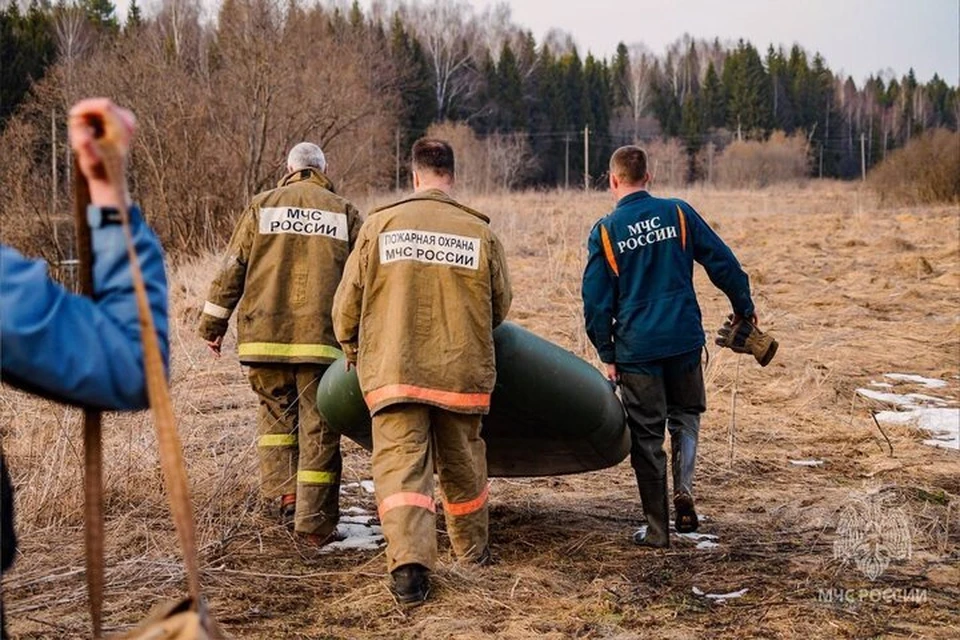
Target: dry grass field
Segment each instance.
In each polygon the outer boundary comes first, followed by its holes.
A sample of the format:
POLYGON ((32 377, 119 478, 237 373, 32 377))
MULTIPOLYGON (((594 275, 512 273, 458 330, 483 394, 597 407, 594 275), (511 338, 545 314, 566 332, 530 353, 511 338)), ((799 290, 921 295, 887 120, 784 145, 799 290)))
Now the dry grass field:
MULTIPOLYGON (((930 436, 914 426, 885 426, 889 444, 870 413, 890 408, 855 391, 885 381, 897 393, 932 393, 956 407, 960 391, 960 208, 883 209, 852 185, 827 184, 746 192, 692 190, 675 193, 695 205, 736 251, 753 281, 761 324, 780 339, 780 352, 768 369, 728 351, 711 350, 707 373, 709 407, 703 422, 697 493, 710 546, 679 538, 667 552, 634 547, 629 536, 641 522, 638 495, 628 462, 600 472, 555 478, 493 480, 491 533, 496 565, 480 568, 456 564, 441 533, 441 557, 430 602, 409 612, 397 607, 388 592, 382 550, 346 550, 318 556, 301 549, 258 500, 254 438, 256 401, 236 357, 232 330, 220 361, 210 357, 194 329, 216 259, 210 256, 172 269, 172 386, 191 476, 202 554, 203 581, 216 617, 237 638, 877 638, 955 638, 960 621, 960 451, 922 444, 930 436), (856 565, 834 558, 842 515, 867 494, 884 513, 908 516, 910 549, 872 581, 856 565), (884 378, 887 373, 918 374, 948 382, 933 393, 912 383, 884 378), (789 461, 822 460, 817 466, 799 466, 789 461)), ((4 582, 8 621, 14 639, 88 636, 83 560, 78 412, 1 389, 0 430, 17 490, 21 556, 4 582)), ((588 229, 611 205, 608 195, 553 192, 462 198, 490 215, 507 248, 516 292, 510 319, 596 363, 582 328, 579 288, 588 229)), ((183 574, 160 482, 152 426, 147 415, 107 418, 107 627, 115 632, 138 620, 156 601, 183 592, 183 574)), ((347 442, 342 506, 375 512, 373 496, 354 483, 370 478, 369 455, 347 442)), ((706 328, 712 333, 727 314, 728 304, 701 271, 697 277, 706 328)), ((867 542, 890 554, 890 520, 877 517, 867 542)))

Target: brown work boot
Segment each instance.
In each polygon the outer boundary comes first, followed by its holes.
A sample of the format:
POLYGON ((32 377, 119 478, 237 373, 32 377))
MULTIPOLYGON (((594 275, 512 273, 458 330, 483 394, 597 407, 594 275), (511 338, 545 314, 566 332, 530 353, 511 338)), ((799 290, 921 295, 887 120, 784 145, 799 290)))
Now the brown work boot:
POLYGON ((428 570, 422 565, 414 563, 401 566, 391 572, 392 582, 390 589, 399 604, 411 607, 420 605, 427 599, 430 589, 428 570))
POLYGON ((296 506, 296 494, 286 494, 281 497, 279 511, 280 521, 282 525, 289 529, 292 529, 294 525, 296 506))
POLYGON ((304 546, 318 549, 326 546, 331 543, 344 540, 346 536, 336 529, 327 535, 297 533, 297 541, 304 546))
POLYGON ((692 533, 698 530, 699 520, 695 508, 694 500, 691 494, 686 492, 677 492, 674 497, 675 523, 675 528, 678 533, 692 533))

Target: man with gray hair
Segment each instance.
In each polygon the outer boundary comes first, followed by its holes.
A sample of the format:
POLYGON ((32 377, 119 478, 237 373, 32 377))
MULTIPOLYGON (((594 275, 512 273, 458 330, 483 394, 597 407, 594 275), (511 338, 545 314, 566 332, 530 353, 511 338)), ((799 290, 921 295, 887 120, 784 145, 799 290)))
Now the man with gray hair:
POLYGON ((249 366, 249 380, 260 401, 257 434, 262 493, 269 500, 277 501, 281 519, 305 541, 318 547, 337 538, 341 460, 338 434, 332 432, 315 407, 317 384, 327 366, 341 355, 330 318, 333 297, 362 223, 356 207, 336 194, 325 172, 327 163, 323 151, 315 144, 303 141, 289 150, 286 174, 275 189, 256 195, 238 222, 219 273, 214 280, 203 309, 200 334, 217 357, 220 353, 230 317, 239 304, 237 352, 241 363, 249 366))

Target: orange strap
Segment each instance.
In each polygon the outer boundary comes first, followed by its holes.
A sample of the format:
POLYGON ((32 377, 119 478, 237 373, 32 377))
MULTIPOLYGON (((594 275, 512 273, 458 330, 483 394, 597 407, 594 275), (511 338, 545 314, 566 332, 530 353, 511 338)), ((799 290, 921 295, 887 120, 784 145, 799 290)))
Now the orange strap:
POLYGON ((457 503, 452 503, 445 500, 443 502, 445 511, 454 516, 465 516, 478 511, 486 505, 488 499, 490 486, 489 482, 484 488, 480 495, 469 501, 457 503))
POLYGON ((382 501, 378 507, 378 514, 382 521, 386 513, 395 508, 406 506, 419 507, 435 513, 436 509, 434 499, 429 495, 413 492, 399 492, 389 496, 382 501))
POLYGON ((686 225, 685 216, 680 206, 678 204, 677 208, 679 220, 681 240, 681 246, 684 251, 686 247, 686 225))
POLYGON ((428 388, 405 384, 394 384, 381 387, 372 391, 365 396, 366 403, 371 409, 385 400, 394 399, 407 399, 418 400, 437 405, 462 408, 484 408, 489 406, 491 394, 487 393, 462 393, 428 388))
POLYGON ((600 225, 601 239, 606 259, 610 267, 615 275, 619 276, 619 270, 616 261, 615 256, 610 238, 606 228, 602 224, 600 225))

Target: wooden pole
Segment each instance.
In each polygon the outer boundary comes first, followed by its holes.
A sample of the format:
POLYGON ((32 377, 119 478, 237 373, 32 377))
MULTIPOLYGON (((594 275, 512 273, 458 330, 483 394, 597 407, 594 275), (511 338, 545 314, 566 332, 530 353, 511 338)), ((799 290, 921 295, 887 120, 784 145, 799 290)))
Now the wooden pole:
POLYGON ((569 190, 569 152, 570 136, 568 133, 565 137, 565 183, 565 189, 569 190))
POLYGON ((584 132, 584 190, 588 192, 590 188, 589 183, 589 127, 585 125, 584 132))
POLYGON ((400 142, 400 131, 399 127, 396 131, 395 158, 396 163, 395 166, 395 189, 398 193, 400 190, 400 142))
POLYGON ((862 182, 866 182, 866 166, 865 141, 865 137, 864 133, 861 133, 860 139, 861 155, 862 182))

